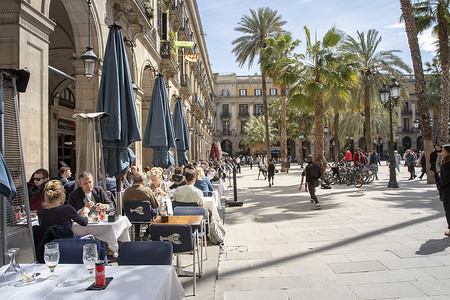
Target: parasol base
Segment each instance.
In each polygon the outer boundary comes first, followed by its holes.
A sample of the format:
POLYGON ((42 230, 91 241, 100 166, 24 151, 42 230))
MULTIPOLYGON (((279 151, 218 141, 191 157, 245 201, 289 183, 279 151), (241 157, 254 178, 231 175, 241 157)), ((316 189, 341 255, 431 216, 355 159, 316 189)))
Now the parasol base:
POLYGON ((226 205, 230 207, 239 206, 243 206, 243 202, 241 201, 230 201, 228 202, 227 200, 226 205))

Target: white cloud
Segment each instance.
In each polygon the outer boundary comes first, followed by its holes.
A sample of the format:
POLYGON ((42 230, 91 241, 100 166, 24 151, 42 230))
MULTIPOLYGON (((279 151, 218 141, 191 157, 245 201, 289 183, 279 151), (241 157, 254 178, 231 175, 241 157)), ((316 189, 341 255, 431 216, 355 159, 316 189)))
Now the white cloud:
POLYGON ((385 28, 394 28, 392 29, 400 28, 404 28, 404 24, 403 22, 401 23, 397 23, 386 26, 383 27, 385 28))
POLYGON ((428 29, 419 35, 419 42, 421 50, 427 52, 434 52, 436 49, 435 43, 436 39, 432 32, 432 28, 428 29))

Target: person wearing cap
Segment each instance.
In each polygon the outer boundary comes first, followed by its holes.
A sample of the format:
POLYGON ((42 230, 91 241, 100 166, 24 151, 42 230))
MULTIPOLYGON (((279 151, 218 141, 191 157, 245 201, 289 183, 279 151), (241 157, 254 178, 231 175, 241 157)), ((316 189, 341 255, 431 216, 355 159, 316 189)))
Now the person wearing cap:
POLYGON ((410 178, 407 180, 412 180, 416 178, 415 171, 414 163, 415 161, 415 156, 409 149, 406 151, 405 160, 405 165, 408 166, 408 171, 410 174, 410 178))
MULTIPOLYGON (((448 229, 450 229, 450 154, 449 156, 450 150, 450 144, 443 145, 442 154, 443 159, 440 171, 440 179, 439 183, 440 189, 440 198, 443 203, 446 218, 448 226, 448 229)), ((445 232, 445 236, 450 236, 450 230, 445 232)))

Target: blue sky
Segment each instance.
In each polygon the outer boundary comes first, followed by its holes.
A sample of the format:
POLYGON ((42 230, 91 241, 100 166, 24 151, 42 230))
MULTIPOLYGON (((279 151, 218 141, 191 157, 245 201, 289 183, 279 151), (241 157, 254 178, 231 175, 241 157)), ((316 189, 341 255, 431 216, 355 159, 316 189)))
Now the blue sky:
MULTIPOLYGON (((277 11, 287 23, 284 28, 304 44, 305 34, 303 29, 305 25, 310 29, 313 35, 315 31, 320 40, 328 29, 335 26, 355 38, 357 30, 366 32, 370 29, 376 29, 383 39, 378 50, 388 50, 397 49, 402 51, 399 56, 412 67, 411 59, 404 26, 399 21, 401 13, 400 1, 396 0, 276 0, 269 1, 264 0, 197 0, 211 64, 214 73, 228 73, 235 72, 239 75, 246 75, 260 73, 256 61, 250 71, 247 65, 240 68, 235 61, 232 43, 240 34, 234 30, 243 15, 249 15, 249 10, 261 7, 269 7, 277 11)), ((434 55, 434 39, 429 31, 419 37, 423 63, 431 60, 434 55)), ((304 48, 300 46, 297 52, 302 52, 304 48)))

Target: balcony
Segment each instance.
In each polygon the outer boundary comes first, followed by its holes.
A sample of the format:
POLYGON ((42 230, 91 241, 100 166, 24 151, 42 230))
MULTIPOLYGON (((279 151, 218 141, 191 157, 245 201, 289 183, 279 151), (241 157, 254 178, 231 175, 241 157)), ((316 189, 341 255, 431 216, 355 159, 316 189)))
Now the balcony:
POLYGON ((412 115, 412 111, 407 109, 402 109, 401 114, 405 116, 406 115, 412 115))
POLYGON ((157 36, 156 29, 153 28, 149 30, 145 30, 145 36, 149 39, 150 43, 154 46, 155 50, 157 48, 157 44, 156 39, 157 41, 157 36))
POLYGON ((258 111, 254 113, 254 116, 257 117, 261 116, 264 114, 260 111, 258 111))
POLYGON ((186 74, 181 74, 180 79, 180 87, 181 85, 180 93, 181 95, 186 97, 187 98, 191 96, 192 96, 192 92, 191 83, 190 77, 186 74))
POLYGON ((188 20, 184 16, 183 19, 180 29, 179 27, 178 36, 179 40, 188 41, 192 41, 192 36, 190 30, 188 26, 188 20))
POLYGON ((162 70, 163 70, 167 73, 168 77, 173 77, 178 71, 178 63, 176 62, 176 58, 172 52, 172 47, 173 49, 171 42, 167 41, 163 42, 161 42, 161 46, 160 53, 162 58, 161 69, 162 70))
POLYGON ((183 7, 181 1, 177 0, 174 0, 171 6, 170 7, 169 14, 170 22, 173 26, 176 32, 182 26, 183 20, 183 7))
POLYGON ((231 118, 231 113, 229 112, 222 112, 220 115, 221 119, 227 119, 231 118))
POLYGON ((247 112, 239 112, 239 117, 242 118, 249 118, 249 113, 247 112))

